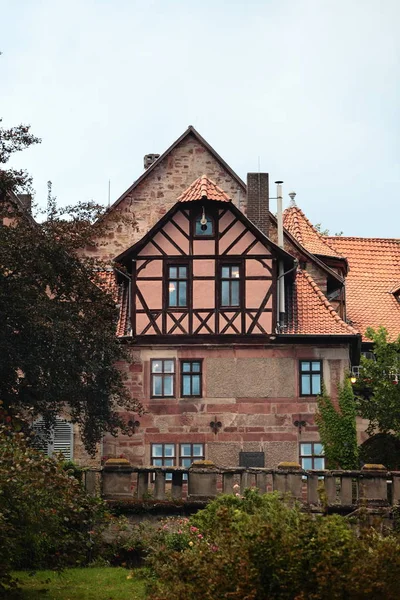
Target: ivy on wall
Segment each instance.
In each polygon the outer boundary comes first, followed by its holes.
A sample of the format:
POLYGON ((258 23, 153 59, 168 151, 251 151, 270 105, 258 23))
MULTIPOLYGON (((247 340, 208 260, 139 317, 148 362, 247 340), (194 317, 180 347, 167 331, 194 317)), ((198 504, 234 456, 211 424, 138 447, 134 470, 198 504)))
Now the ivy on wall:
POLYGON ((335 406, 324 387, 322 395, 317 398, 318 410, 315 418, 319 428, 320 438, 324 446, 326 459, 328 468, 353 469, 359 469, 359 454, 357 442, 356 421, 356 405, 352 387, 350 381, 347 377, 343 384, 338 387, 338 407, 335 406))

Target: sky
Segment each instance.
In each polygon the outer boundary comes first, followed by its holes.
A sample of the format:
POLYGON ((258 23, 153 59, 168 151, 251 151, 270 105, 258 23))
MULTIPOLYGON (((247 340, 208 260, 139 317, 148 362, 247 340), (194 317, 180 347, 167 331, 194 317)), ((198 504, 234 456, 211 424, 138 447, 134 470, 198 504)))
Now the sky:
POLYGON ((375 237, 400 237, 400 68, 400 0, 151 0, 0 0, 1 27, 0 48, 0 116, 5 127, 27 122, 43 143, 14 156, 12 166, 25 168, 32 174, 38 204, 45 204, 48 180, 52 180, 54 193, 62 205, 93 199, 107 205, 109 179, 112 203, 143 173, 143 155, 163 152, 192 124, 244 181, 248 171, 270 172, 270 181, 284 180, 285 206, 293 189, 297 194, 296 201, 310 219, 337 234, 375 237))

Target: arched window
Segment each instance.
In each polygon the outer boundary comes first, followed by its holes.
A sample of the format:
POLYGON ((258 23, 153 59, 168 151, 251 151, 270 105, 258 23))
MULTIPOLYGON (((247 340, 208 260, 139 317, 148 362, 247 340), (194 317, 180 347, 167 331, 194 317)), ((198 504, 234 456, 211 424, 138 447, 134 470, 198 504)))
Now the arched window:
POLYGON ((48 457, 57 454, 62 454, 66 460, 73 460, 73 428, 72 424, 63 419, 57 417, 55 426, 50 432, 48 436, 46 433, 44 419, 40 418, 35 421, 33 425, 33 430, 35 434, 35 440, 34 444, 37 449, 43 451, 48 457))

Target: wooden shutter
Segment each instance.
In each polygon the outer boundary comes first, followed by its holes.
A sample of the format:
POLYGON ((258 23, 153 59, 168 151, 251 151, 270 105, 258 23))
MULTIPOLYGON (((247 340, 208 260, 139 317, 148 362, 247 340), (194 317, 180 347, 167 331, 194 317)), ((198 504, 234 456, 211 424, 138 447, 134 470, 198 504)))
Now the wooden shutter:
POLYGON ((66 460, 72 460, 73 456, 73 429, 72 424, 58 417, 57 416, 55 427, 51 430, 49 439, 47 437, 45 431, 43 418, 40 418, 32 425, 36 435, 34 446, 45 453, 49 456, 55 454, 62 453, 66 460))

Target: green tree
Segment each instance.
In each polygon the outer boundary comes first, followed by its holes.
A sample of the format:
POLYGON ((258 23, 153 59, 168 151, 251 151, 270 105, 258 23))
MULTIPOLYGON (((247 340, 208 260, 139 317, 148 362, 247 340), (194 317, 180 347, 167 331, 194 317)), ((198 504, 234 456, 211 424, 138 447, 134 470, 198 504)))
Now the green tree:
POLYGON ((377 330, 367 329, 366 336, 373 341, 373 351, 375 359, 361 357, 360 373, 354 387, 359 414, 370 421, 367 431, 370 435, 377 431, 384 433, 392 432, 396 437, 400 437, 400 336, 394 341, 389 340, 387 330, 382 327, 377 330))
MULTIPOLYGON (((32 418, 42 415, 48 427, 54 424, 57 415, 67 413, 73 423, 78 423, 86 449, 91 453, 106 430, 113 433, 130 431, 129 419, 122 419, 123 412, 133 414, 141 411, 141 406, 130 394, 124 382, 124 377, 117 364, 128 358, 124 347, 116 338, 116 299, 104 288, 101 276, 105 266, 93 259, 82 256, 81 248, 96 245, 96 240, 107 234, 106 220, 98 219, 105 212, 102 207, 92 202, 58 208, 50 188, 46 217, 42 223, 36 223, 22 212, 15 194, 29 189, 30 179, 26 172, 3 167, 0 171, 0 315, 0 399, 8 411, 30 411, 32 418)), ((13 153, 40 141, 30 134, 27 125, 6 130, 0 127, 0 166, 5 165, 13 153)))
POLYGON ((330 468, 355 469, 359 468, 359 458, 357 442, 356 421, 356 405, 352 385, 347 377, 343 384, 338 387, 338 407, 335 406, 331 398, 324 387, 323 392, 317 399, 318 409, 316 416, 316 421, 318 425, 321 441, 324 447, 327 463, 330 468))

